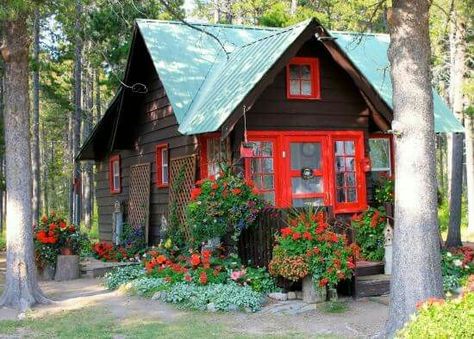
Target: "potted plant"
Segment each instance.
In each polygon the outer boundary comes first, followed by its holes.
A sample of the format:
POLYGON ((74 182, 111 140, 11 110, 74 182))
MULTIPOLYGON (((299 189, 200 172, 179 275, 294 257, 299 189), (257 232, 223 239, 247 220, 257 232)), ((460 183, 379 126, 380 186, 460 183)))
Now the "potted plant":
POLYGON ((288 226, 282 229, 276 237, 276 245, 273 252, 273 258, 269 266, 269 270, 272 275, 284 277, 291 280, 303 279, 303 299, 307 302, 314 302, 325 301, 328 288, 334 291, 338 282, 351 276, 354 268, 352 248, 348 244, 345 235, 337 234, 330 229, 330 225, 326 221, 323 212, 310 209, 291 218, 288 226))
POLYGON ((258 214, 266 205, 254 188, 253 184, 239 176, 233 175, 229 168, 217 178, 210 178, 198 181, 195 188, 191 191, 191 200, 187 208, 188 221, 191 229, 192 242, 197 245, 211 243, 218 246, 222 238, 227 235, 230 235, 232 245, 235 245, 241 232, 248 227, 254 224, 258 214))

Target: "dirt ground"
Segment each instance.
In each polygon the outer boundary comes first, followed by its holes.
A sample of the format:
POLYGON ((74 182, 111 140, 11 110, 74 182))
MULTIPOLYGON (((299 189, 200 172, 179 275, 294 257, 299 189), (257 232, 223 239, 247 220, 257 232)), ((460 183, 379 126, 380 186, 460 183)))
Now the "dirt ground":
MULTIPOLYGON (((109 291, 102 286, 99 279, 84 279, 65 282, 42 282, 41 286, 44 292, 55 302, 49 305, 43 305, 35 307, 28 313, 28 317, 41 319, 55 314, 96 307, 104 308, 111 315, 116 323, 128 322, 138 318, 142 322, 181 323, 186 322, 188 317, 219 325, 235 334, 249 337, 260 336, 279 336, 292 333, 297 333, 299 337, 371 337, 380 333, 387 318, 388 308, 384 303, 366 299, 355 301, 351 299, 346 299, 347 309, 344 313, 328 313, 317 307, 313 309, 300 314, 276 313, 269 312, 274 305, 267 306, 261 311, 253 314, 245 313, 216 313, 183 311, 171 305, 156 301, 109 291)), ((17 319, 18 315, 13 309, 0 308, 0 320, 12 320, 17 319)), ((1 269, 3 258, 0 258, 0 275, 4 275, 1 269)), ((0 277, 0 285, 3 285, 3 277, 0 277)))

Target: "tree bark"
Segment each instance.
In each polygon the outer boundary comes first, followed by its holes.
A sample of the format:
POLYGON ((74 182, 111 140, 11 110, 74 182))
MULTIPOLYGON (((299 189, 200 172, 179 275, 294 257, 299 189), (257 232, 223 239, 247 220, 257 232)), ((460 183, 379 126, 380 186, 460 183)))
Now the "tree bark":
POLYGON ((74 165, 73 174, 72 192, 73 190, 72 199, 73 212, 72 221, 74 224, 79 225, 81 212, 80 203, 80 194, 79 190, 80 186, 81 171, 79 162, 75 161, 75 158, 79 152, 80 146, 81 122, 82 106, 81 97, 82 85, 81 81, 82 65, 82 46, 81 27, 82 5, 80 0, 76 0, 76 8, 75 13, 76 17, 75 26, 76 33, 75 50, 74 75, 74 107, 73 130, 73 161, 74 165))
POLYGON ((459 133, 451 135, 453 147, 451 153, 452 158, 451 163, 453 166, 451 170, 451 185, 449 200, 450 201, 449 208, 450 213, 449 217, 448 234, 446 243, 446 247, 450 248, 462 246, 460 225, 461 221, 462 188, 463 162, 463 135, 459 133))
MULTIPOLYGON (((86 140, 89 136, 92 130, 93 111, 94 101, 94 82, 92 70, 90 66, 86 68, 85 76, 86 80, 85 86, 85 108, 83 126, 83 140, 86 140)), ((92 225, 92 200, 93 178, 93 164, 91 161, 87 161, 84 165, 83 182, 83 201, 84 223, 86 228, 90 229, 92 225)))
POLYGON ((391 74, 393 89, 394 120, 392 126, 395 136, 395 219, 393 249, 393 266, 391 280, 391 294, 389 310, 389 317, 386 328, 387 335, 391 337, 405 324, 416 310, 416 303, 431 297, 443 297, 440 258, 438 235, 434 118, 430 66, 429 13, 430 1, 393 0, 389 17, 389 28, 391 40, 388 54, 391 64, 391 74))
POLYGON ((466 169, 467 189, 468 211, 468 233, 474 233, 474 112, 470 112, 465 115, 464 125, 465 129, 466 158, 466 169))
POLYGON ((13 19, 4 20, 5 29, 4 44, 0 52, 5 62, 5 96, 6 100, 5 115, 6 169, 7 201, 7 222, 8 226, 7 239, 7 261, 5 289, 0 299, 0 305, 15 307, 23 311, 36 303, 44 303, 49 301, 44 296, 38 286, 36 267, 34 258, 31 199, 32 195, 31 172, 29 95, 28 50, 29 42, 27 28, 27 15, 20 13, 13 19))
POLYGON ((37 224, 39 219, 40 201, 40 166, 39 143, 39 131, 40 89, 39 61, 40 45, 40 16, 39 11, 36 7, 34 15, 34 37, 33 60, 34 64, 33 79, 33 106, 32 129, 32 137, 31 141, 32 153, 32 218, 33 224, 37 224))

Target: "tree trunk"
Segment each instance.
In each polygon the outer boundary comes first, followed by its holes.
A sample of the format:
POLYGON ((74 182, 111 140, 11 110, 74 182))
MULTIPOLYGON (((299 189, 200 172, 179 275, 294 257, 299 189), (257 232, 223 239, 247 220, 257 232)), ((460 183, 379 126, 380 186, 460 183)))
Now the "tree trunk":
POLYGON ((33 79, 33 106, 32 129, 32 137, 31 141, 32 153, 32 218, 33 224, 37 224, 39 219, 40 201, 40 166, 39 143, 39 125, 40 85, 39 64, 40 42, 40 17, 39 10, 35 8, 34 19, 34 37, 33 60, 34 64, 33 79))
MULTIPOLYGON (((4 165, 3 167, 4 159, 4 151, 3 147, 0 151, 0 179, 2 182, 0 189, 0 234, 3 233, 4 227, 4 220, 5 212, 4 208, 5 188, 3 184, 4 180, 4 165)), ((4 67, 2 58, 0 56, 0 126, 4 126, 4 67)), ((1 134, 2 139, 4 139, 4 133, 1 134)), ((0 28, 1 30, 1 25, 0 28)))
POLYGON ((79 162, 75 161, 75 160, 80 148, 81 117, 82 109, 81 94, 82 88, 81 84, 82 62, 82 46, 81 27, 82 5, 80 0, 76 0, 76 19, 75 23, 76 37, 74 71, 74 107, 73 130, 73 159, 74 167, 73 171, 72 196, 72 203, 73 209, 72 222, 78 226, 80 223, 80 191, 79 193, 80 185, 81 171, 79 162))
POLYGON ((443 297, 440 263, 441 258, 438 237, 436 173, 434 120, 430 65, 429 14, 430 1, 394 0, 392 9, 388 19, 391 39, 388 55, 391 63, 391 75, 393 86, 394 119, 392 126, 395 136, 395 219, 393 249, 393 266, 391 280, 391 294, 389 310, 389 318, 386 329, 388 336, 393 336, 410 318, 415 311, 417 302, 425 300, 430 297, 443 297))
POLYGON ((95 74, 95 115, 94 124, 98 123, 102 116, 102 109, 101 105, 102 105, 100 89, 100 69, 96 69, 95 74))
POLYGON ((474 233, 474 109, 473 112, 468 112, 465 117, 464 123, 465 131, 466 157, 466 169, 467 189, 468 211, 468 233, 474 233))
POLYGON ((297 10, 298 0, 291 0, 290 13, 291 15, 295 15, 295 14, 297 10))
POLYGON ((5 289, 0 299, 0 305, 15 307, 23 311, 36 303, 44 303, 48 301, 39 289, 34 255, 31 204, 32 191, 31 178, 29 99, 28 47, 27 16, 20 12, 15 19, 4 21, 5 28, 4 43, 0 52, 5 62, 5 96, 6 100, 5 115, 6 169, 7 201, 7 222, 8 226, 7 239, 7 261, 5 289))
POLYGON ((451 180, 449 202, 450 200, 449 209, 450 213, 449 218, 448 235, 446 243, 446 247, 450 248, 455 247, 462 246, 461 237, 461 231, 460 227, 461 219, 462 189, 463 161, 463 135, 459 133, 451 135, 453 147, 451 153, 452 158, 450 163, 454 165, 451 170, 451 180))
MULTIPOLYGON (((86 140, 89 136, 92 130, 93 111, 94 101, 94 82, 92 68, 90 66, 86 68, 85 76, 86 80, 85 87, 85 104, 86 108, 84 113, 83 132, 83 140, 86 140)), ((92 225, 92 198, 93 176, 93 164, 91 161, 87 161, 84 165, 83 182, 83 200, 84 222, 87 229, 90 229, 92 225)))
MULTIPOLYGON (((449 138, 451 142, 449 152, 450 158, 449 165, 450 163, 449 194, 449 208, 450 212, 449 219, 448 237, 446 245, 448 247, 462 246, 461 237, 461 209, 463 181, 463 156, 464 144, 462 135, 455 134, 451 134, 449 138)), ((452 56, 451 58, 450 85, 449 89, 451 106, 454 113, 458 120, 462 123, 463 119, 463 85, 465 70, 465 54, 466 48, 465 37, 465 28, 453 9, 451 20, 452 34, 450 48, 454 48, 450 52, 452 56)))

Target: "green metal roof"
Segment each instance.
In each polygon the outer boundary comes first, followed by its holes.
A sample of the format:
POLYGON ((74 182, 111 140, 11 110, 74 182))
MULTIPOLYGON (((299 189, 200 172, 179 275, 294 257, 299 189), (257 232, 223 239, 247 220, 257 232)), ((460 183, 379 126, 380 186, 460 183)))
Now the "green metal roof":
MULTIPOLYGON (((228 25, 192 24, 217 36, 224 45, 225 51, 213 37, 179 22, 151 20, 137 20, 137 25, 168 96, 179 124, 179 131, 184 134, 195 134, 216 131, 295 40, 300 36, 312 20, 307 20, 296 25, 284 28, 274 28, 228 25)), ((389 43, 389 35, 330 32, 336 38, 336 42, 385 102, 392 108, 392 89, 387 51, 389 43)), ((462 132, 463 128, 437 93, 433 90, 436 132, 462 132)))
MULTIPOLYGON (((390 74, 390 66, 387 53, 390 41, 388 34, 368 34, 341 32, 329 32, 332 36, 337 38, 335 41, 338 45, 347 55, 352 62, 375 89, 388 106, 393 109, 392 92, 393 92, 390 74)), ((464 132, 464 128, 437 92, 433 89, 433 96, 435 120, 435 131, 439 133, 458 132, 464 132)))

